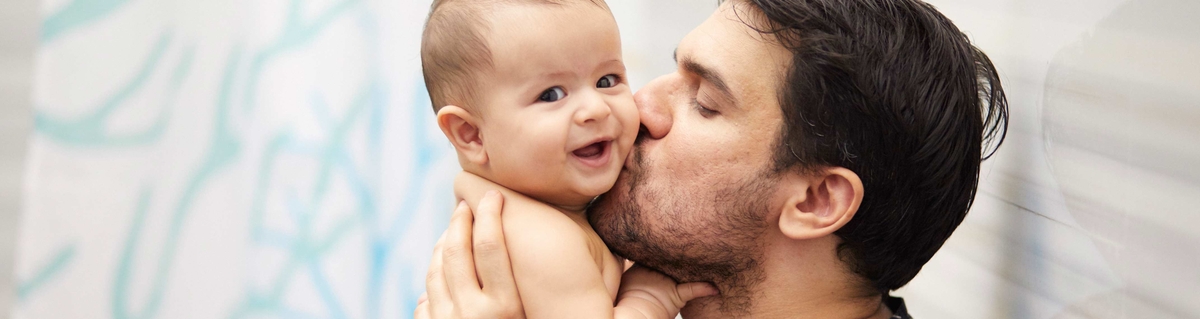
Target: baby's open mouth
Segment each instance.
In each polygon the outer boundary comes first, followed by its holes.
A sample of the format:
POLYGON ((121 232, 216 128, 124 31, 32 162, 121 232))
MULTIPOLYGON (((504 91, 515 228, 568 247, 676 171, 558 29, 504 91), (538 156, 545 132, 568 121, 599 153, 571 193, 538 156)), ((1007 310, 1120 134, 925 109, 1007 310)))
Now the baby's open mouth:
POLYGON ((602 142, 597 142, 576 150, 572 152, 575 156, 586 159, 599 157, 603 155, 607 149, 611 142, 612 141, 600 141, 602 142))

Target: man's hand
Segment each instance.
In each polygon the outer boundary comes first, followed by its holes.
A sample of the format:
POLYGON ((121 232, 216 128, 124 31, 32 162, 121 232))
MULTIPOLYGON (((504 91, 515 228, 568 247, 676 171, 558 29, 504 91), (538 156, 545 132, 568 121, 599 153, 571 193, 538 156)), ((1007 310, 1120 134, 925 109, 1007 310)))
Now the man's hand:
MULTIPOLYGON (((709 283, 698 282, 678 284, 672 279, 656 271, 635 264, 624 273, 617 297, 617 311, 624 314, 637 313, 643 318, 674 318, 688 301, 696 298, 717 295, 718 291, 709 283)), ((621 316, 625 317, 639 317, 637 316, 621 316)))
POLYGON ((465 202, 460 202, 453 215, 448 228, 436 245, 426 281, 427 291, 418 302, 414 315, 415 319, 441 319, 524 318, 523 308, 517 291, 500 220, 503 198, 498 192, 489 191, 478 204, 478 212, 472 212, 465 202), (473 218, 476 213, 479 217, 477 221, 473 218), (471 227, 474 221, 474 233, 471 227))

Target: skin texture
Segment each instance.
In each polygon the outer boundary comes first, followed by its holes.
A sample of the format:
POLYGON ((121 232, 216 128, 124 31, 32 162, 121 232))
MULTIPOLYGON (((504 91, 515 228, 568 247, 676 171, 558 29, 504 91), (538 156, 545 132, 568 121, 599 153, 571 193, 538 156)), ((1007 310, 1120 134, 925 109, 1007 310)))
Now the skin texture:
POLYGON ((863 197, 862 183, 853 172, 835 166, 813 175, 792 171, 774 174, 771 166, 782 116, 777 99, 777 83, 781 82, 791 53, 745 24, 757 18, 734 2, 728 2, 680 42, 676 55, 678 71, 655 79, 635 95, 646 132, 640 137, 614 189, 602 197, 588 214, 592 225, 614 252, 681 281, 709 281, 721 291, 720 297, 700 298, 683 308, 685 318, 771 317, 792 318, 864 318, 889 316, 877 293, 863 290, 860 281, 837 256, 835 231, 851 219, 863 197))
MULTIPOLYGON (((511 319, 526 318, 517 291, 501 223, 501 211, 505 201, 500 191, 486 191, 483 195, 472 193, 470 197, 480 199, 470 208, 466 201, 461 201, 455 210, 448 227, 436 244, 426 280, 427 292, 420 297, 413 318, 511 319)), ((654 311, 646 304, 682 306, 686 301, 717 293, 711 286, 701 283, 678 284, 673 295, 651 293, 650 287, 674 284, 671 280, 660 273, 640 267, 633 267, 624 273, 618 298, 621 303, 634 303, 633 308, 648 311, 654 311)), ((654 316, 653 312, 634 313, 648 318, 654 316)))
POLYGON ((638 92, 637 99, 648 134, 641 138, 621 177, 610 193, 603 196, 590 213, 590 220, 616 253, 682 280, 714 281, 731 303, 729 307, 744 308, 748 302, 749 286, 762 280, 760 238, 768 226, 767 207, 783 204, 768 202, 761 194, 771 191, 777 178, 768 174, 781 117, 775 94, 775 83, 781 82, 789 53, 743 25, 725 6, 682 40, 676 52, 677 72, 659 77, 638 92), (706 79, 688 65, 698 65, 718 77, 731 94, 725 99, 713 78, 706 79))
MULTIPOLYGON (((638 115, 624 73, 620 43, 615 21, 607 10, 586 2, 552 5, 520 4, 500 6, 490 14, 491 25, 489 39, 493 68, 482 75, 481 104, 466 107, 450 105, 440 108, 437 122, 457 150, 464 172, 455 180, 456 195, 475 209, 486 190, 498 190, 506 199, 502 205, 505 243, 511 250, 511 268, 524 313, 531 318, 673 318, 684 304, 672 279, 647 271, 630 285, 630 293, 614 305, 622 279, 623 260, 612 254, 586 221, 583 210, 592 199, 611 188, 638 132, 638 115), (580 156, 579 150, 599 142, 605 147, 600 156, 580 156)), ((446 250, 447 259, 470 253, 469 249, 446 250)), ((462 269, 446 273, 463 274, 462 269)))
POLYGON ((506 243, 502 235, 503 229, 500 219, 504 199, 498 191, 490 191, 477 202, 473 212, 465 201, 460 201, 451 218, 449 227, 434 247, 434 253, 426 280, 427 292, 420 297, 414 313, 414 318, 455 318, 474 319, 491 318, 502 319, 525 318, 520 299, 517 294, 506 243), (489 267, 480 267, 476 272, 475 261, 489 267))
MULTIPOLYGON (((791 55, 780 45, 751 28, 757 18, 738 1, 727 1, 708 19, 680 42, 676 55, 678 71, 656 78, 634 96, 644 128, 613 189, 599 199, 586 216, 600 237, 616 253, 677 280, 712 282, 721 295, 694 299, 681 310, 684 318, 889 318, 890 312, 883 304, 879 293, 869 289, 869 284, 849 270, 836 251, 840 240, 833 233, 853 218, 864 195, 862 182, 854 172, 840 167, 828 167, 805 173, 795 170, 776 171, 771 165, 782 118, 777 91, 791 55)), ((460 312, 479 310, 471 305, 430 295, 429 303, 460 312)), ((486 238, 508 242, 519 287, 522 274, 517 268, 520 251, 513 238, 486 238)), ((478 294, 478 286, 454 285, 447 290, 478 294)), ((511 298, 517 291, 483 293, 497 299, 511 298)), ((451 310, 417 318, 457 318, 451 310)), ((477 264, 483 274, 495 274, 490 265, 477 264)), ((506 214, 504 236, 511 236, 506 214)), ((447 263, 450 268, 468 268, 447 263)))
POLYGON ((605 9, 586 3, 570 3, 559 5, 504 5, 491 14, 491 32, 487 35, 494 68, 480 71, 481 101, 477 106, 444 106, 438 113, 439 125, 455 145, 464 170, 497 182, 526 195, 570 211, 579 211, 596 196, 611 188, 636 135, 638 127, 638 116, 626 81, 619 36, 613 17, 605 9), (610 141, 608 160, 599 167, 585 164, 572 152, 598 141, 610 141), (538 101, 550 89, 560 89, 565 96, 553 102, 538 101), (602 88, 598 83, 607 76, 611 85, 602 88))

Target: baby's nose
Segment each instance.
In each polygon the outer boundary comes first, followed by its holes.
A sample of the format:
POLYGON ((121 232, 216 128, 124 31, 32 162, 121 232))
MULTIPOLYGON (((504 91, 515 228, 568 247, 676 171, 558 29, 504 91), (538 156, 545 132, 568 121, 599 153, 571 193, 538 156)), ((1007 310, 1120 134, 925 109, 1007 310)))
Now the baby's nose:
POLYGON ((575 119, 576 123, 581 125, 599 121, 604 119, 611 115, 611 109, 606 100, 599 93, 593 93, 583 97, 583 100, 579 109, 575 114, 575 119))

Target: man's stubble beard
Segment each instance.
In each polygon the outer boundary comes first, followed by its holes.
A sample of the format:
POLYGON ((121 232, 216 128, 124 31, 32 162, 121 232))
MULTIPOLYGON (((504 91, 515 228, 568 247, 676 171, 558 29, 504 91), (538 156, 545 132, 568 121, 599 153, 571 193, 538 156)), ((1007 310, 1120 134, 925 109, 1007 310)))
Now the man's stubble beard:
POLYGON ((777 180, 769 170, 763 170, 731 185, 712 185, 713 189, 692 192, 672 188, 660 189, 654 186, 667 186, 663 183, 648 184, 651 173, 638 142, 630 154, 633 158, 612 190, 598 198, 588 213, 589 221, 595 230, 613 252, 632 261, 663 273, 679 282, 711 282, 721 291, 719 310, 727 314, 746 314, 753 301, 753 287, 764 279, 761 263, 763 250, 761 237, 766 229, 767 197, 777 180), (690 199, 689 193, 708 194, 703 191, 712 191, 710 198, 690 199))

